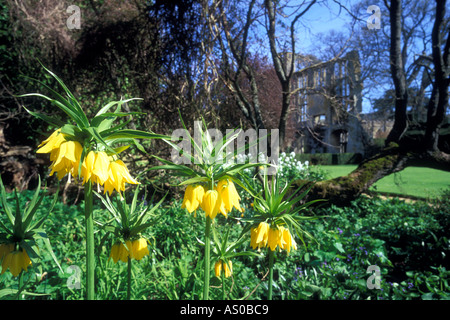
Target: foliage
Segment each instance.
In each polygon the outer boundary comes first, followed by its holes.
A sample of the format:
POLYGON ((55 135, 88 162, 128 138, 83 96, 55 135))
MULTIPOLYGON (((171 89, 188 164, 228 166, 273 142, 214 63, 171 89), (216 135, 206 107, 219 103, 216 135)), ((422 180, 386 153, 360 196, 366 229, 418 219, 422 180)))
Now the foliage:
MULTIPOLYGON (((389 200, 361 197, 346 208, 333 207, 325 212, 330 217, 310 223, 304 222, 303 227, 313 234, 319 243, 309 242, 307 248, 277 255, 274 273, 274 299, 294 300, 299 299, 375 299, 396 300, 419 299, 448 299, 450 291, 448 284, 449 270, 448 232, 450 223, 449 198, 444 197, 430 204, 419 202, 412 204, 395 199, 389 200), (367 281, 371 274, 366 272, 369 265, 380 266, 381 276, 380 289, 367 289, 367 281)), ((162 217, 158 223, 146 230, 143 235, 150 240, 150 255, 133 265, 134 283, 131 299, 200 299, 202 295, 202 276, 203 256, 196 254, 202 247, 199 241, 203 234, 202 228, 203 222, 180 209, 181 202, 166 200, 154 213, 162 217)), ((83 205, 67 205, 57 202, 45 225, 54 253, 61 265, 62 271, 57 267, 49 253, 43 253, 40 267, 32 266, 34 272, 26 273, 27 291, 36 294, 26 299, 56 299, 75 300, 83 298, 83 283, 80 291, 75 285, 77 267, 81 275, 84 271, 84 260, 83 205)), ((233 257, 233 275, 231 285, 227 285, 226 295, 227 299, 264 299, 267 288, 267 274, 268 262, 265 258, 253 256, 233 257)), ((98 298, 108 300, 123 299, 126 292, 126 264, 118 265, 108 260, 110 244, 100 242, 102 235, 100 231, 95 240, 100 244, 96 249, 98 267, 97 274, 98 298)), ((233 241, 237 240, 245 224, 230 218, 217 220, 217 234, 224 234, 230 224, 234 225, 228 237, 233 241)), ((211 299, 222 299, 221 282, 214 276, 211 281, 211 299)), ((53 197, 45 196, 36 214, 36 220, 46 215, 46 208, 54 201, 53 197)), ((1 287, 14 288, 16 281, 7 273, 0 277, 1 287)), ((94 206, 95 219, 106 221, 110 216, 102 207, 94 206)), ((20 196, 20 203, 28 202, 34 193, 27 191, 20 196)), ((244 199, 242 205, 246 207, 245 216, 252 214, 252 208, 244 199)), ((238 251, 250 248, 250 239, 246 240, 238 251)), ((153 206, 144 196, 137 202, 153 206)), ((0 219, 3 223, 6 217, 2 212, 0 219)))

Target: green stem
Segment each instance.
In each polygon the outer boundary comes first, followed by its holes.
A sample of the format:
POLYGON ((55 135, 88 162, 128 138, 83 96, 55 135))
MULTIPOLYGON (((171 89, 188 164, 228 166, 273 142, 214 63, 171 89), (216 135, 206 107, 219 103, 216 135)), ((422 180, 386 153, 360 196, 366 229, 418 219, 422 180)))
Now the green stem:
POLYGON ((131 296, 131 259, 132 258, 128 257, 127 274, 127 285, 128 283, 127 292, 127 300, 130 300, 131 296))
POLYGON ((85 212, 86 234, 86 266, 87 278, 86 282, 87 292, 87 300, 95 300, 95 290, 94 286, 95 268, 94 240, 93 219, 93 199, 92 184, 90 180, 85 184, 84 192, 85 202, 85 212))
POLYGON ((269 253, 269 275, 268 294, 268 300, 272 300, 273 274, 274 256, 274 250, 273 252, 270 248, 268 249, 269 253))
POLYGON ((224 271, 223 271, 221 276, 222 284, 222 300, 225 300, 225 278, 224 271))
POLYGON ((208 300, 209 296, 209 291, 210 269, 210 233, 212 221, 212 220, 209 216, 207 217, 206 217, 205 238, 205 256, 204 277, 204 287, 203 298, 204 300, 208 300))
POLYGON ((22 271, 19 273, 18 280, 18 289, 16 297, 16 300, 22 300, 21 298, 21 294, 23 290, 23 275, 24 271, 22 271))

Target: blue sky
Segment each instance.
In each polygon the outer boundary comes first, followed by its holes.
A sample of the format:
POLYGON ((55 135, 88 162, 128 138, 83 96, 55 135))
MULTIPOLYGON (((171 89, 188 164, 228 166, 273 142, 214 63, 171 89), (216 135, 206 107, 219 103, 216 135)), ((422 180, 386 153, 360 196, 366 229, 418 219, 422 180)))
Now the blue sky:
POLYGON ((342 10, 340 11, 338 5, 332 1, 329 0, 328 7, 321 3, 317 3, 312 6, 305 15, 303 20, 306 26, 311 26, 299 37, 302 41, 302 49, 309 49, 314 43, 314 39, 317 34, 326 33, 332 30, 338 31, 345 30, 350 21, 351 21, 348 15, 342 10))

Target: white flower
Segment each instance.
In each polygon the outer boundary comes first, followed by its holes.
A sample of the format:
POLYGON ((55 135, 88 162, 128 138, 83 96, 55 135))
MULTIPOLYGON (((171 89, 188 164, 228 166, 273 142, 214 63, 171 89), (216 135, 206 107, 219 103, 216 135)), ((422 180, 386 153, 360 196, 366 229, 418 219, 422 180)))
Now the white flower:
POLYGON ((258 157, 258 162, 263 163, 264 163, 266 159, 265 160, 265 155, 262 153, 260 153, 258 157))

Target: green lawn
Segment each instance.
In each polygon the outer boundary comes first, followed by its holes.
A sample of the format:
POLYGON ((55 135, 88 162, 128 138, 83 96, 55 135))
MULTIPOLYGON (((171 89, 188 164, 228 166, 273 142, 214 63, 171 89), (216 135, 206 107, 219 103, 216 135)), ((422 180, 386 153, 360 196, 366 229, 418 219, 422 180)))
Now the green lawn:
MULTIPOLYGON (((425 198, 429 197, 433 198, 439 195, 443 189, 450 188, 450 172, 430 168, 420 167, 409 167, 398 173, 390 175, 382 179, 369 189, 375 191, 406 195, 425 198)), ((347 174, 356 168, 356 165, 345 165, 325 166, 320 166, 329 173, 330 178, 346 175, 347 174)))

